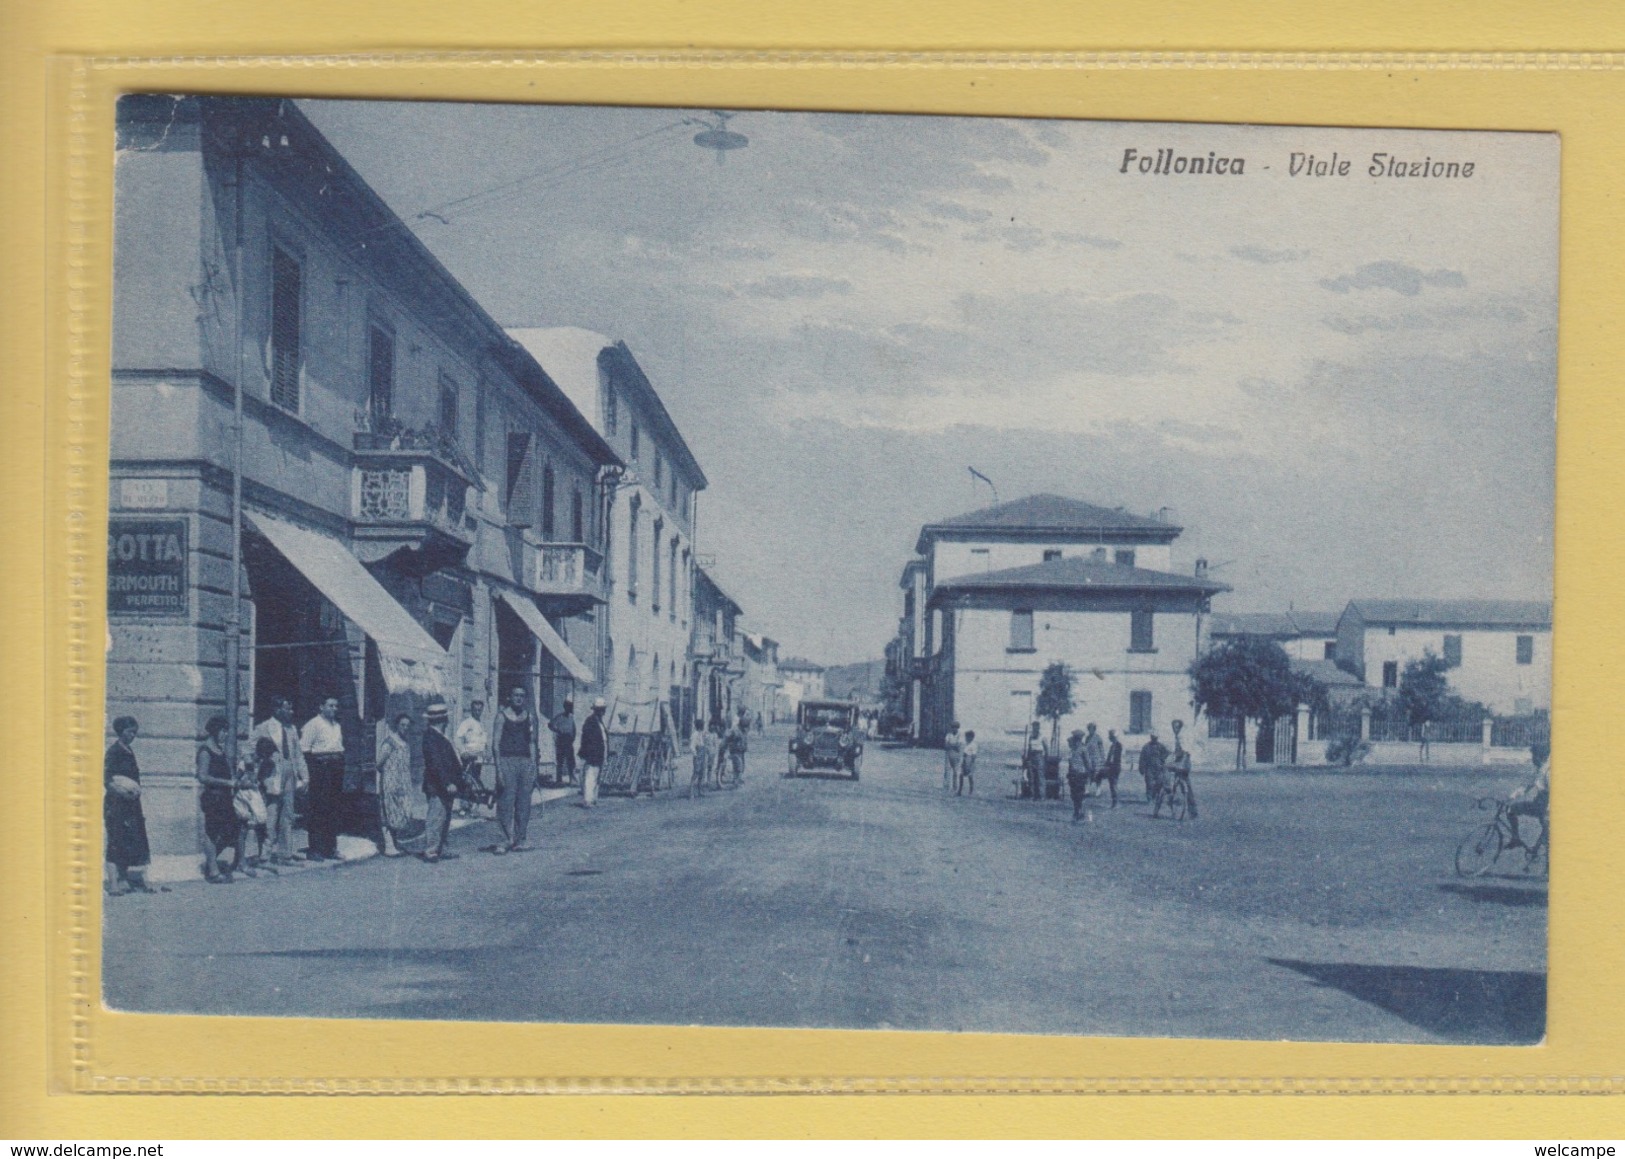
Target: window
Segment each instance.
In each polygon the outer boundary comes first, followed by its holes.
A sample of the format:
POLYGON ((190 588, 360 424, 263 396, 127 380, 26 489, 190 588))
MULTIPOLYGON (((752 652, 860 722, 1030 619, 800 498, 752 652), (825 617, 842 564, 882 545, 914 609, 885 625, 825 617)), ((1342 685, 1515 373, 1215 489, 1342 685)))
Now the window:
POLYGON ((604 409, 606 434, 612 436, 617 433, 618 417, 617 397, 613 389, 606 387, 604 391, 604 409))
POLYGON ((663 458, 657 449, 654 455, 654 489, 658 493, 663 486, 664 474, 664 467, 663 458))
POLYGON ((1385 661, 1382 667, 1382 686, 1386 689, 1398 687, 1398 661, 1385 661))
POLYGON ((1033 696, 1030 691, 1011 692, 1008 710, 1007 731, 1025 734, 1032 719, 1032 708, 1033 696))
POLYGON ((1034 652, 1034 613, 1030 610, 1014 610, 1011 614, 1009 651, 1034 652))
POLYGON ((368 327, 368 367, 369 411, 375 432, 383 430, 393 411, 394 361, 394 334, 385 327, 375 324, 368 327))
POLYGON ((634 463, 638 461, 640 454, 640 433, 637 425, 634 421, 631 425, 630 442, 630 455, 634 463))
POLYGON ((1452 668, 1462 666, 1462 636, 1458 634, 1446 634, 1443 639, 1443 658, 1446 664, 1452 668))
POLYGON ((585 543, 583 521, 584 520, 583 495, 578 485, 572 490, 571 509, 571 528, 572 542, 585 543))
POLYGON ((1323 654, 1325 660, 1336 660, 1336 641, 1325 641, 1323 654))
POLYGON ((1516 639, 1516 664, 1521 665, 1529 665, 1533 663, 1534 645, 1534 637, 1530 635, 1518 635, 1516 639))
POLYGON ((456 440, 459 427, 460 393, 455 381, 442 372, 439 377, 439 428, 449 439, 456 440))
POLYGON ((549 463, 544 466, 542 473, 542 491, 540 516, 541 534, 544 541, 552 541, 555 531, 555 475, 553 466, 549 463))
POLYGON ((651 599, 652 614, 658 615, 660 609, 661 587, 661 544, 664 521, 657 518, 653 524, 652 544, 651 599))
POLYGON ((628 582, 627 592, 629 601, 635 601, 637 592, 638 572, 638 537, 641 500, 635 495, 630 502, 628 540, 628 582))
POLYGON ((668 603, 669 617, 674 623, 677 618, 677 603, 678 569, 677 564, 678 542, 677 538, 673 537, 670 542, 669 549, 668 571, 669 599, 668 603))
POLYGON ((510 525, 516 527, 528 527, 534 524, 534 508, 531 442, 530 432, 510 431, 507 437, 507 518, 510 525))
POLYGON ((990 554, 990 550, 985 548, 974 548, 969 551, 972 558, 972 564, 976 566, 980 566, 984 571, 991 570, 990 554))
POLYGON ((1043 562, 1051 562, 1060 560, 1062 557, 1062 549, 1045 549, 1043 552, 1043 562))
POLYGON ((1148 691, 1131 691, 1130 696, 1128 733, 1142 735, 1150 732, 1152 727, 1152 693, 1148 691))
POLYGON ((1115 550, 1114 555, 1114 563, 1119 566, 1128 567, 1134 567, 1136 558, 1135 550, 1130 548, 1120 548, 1115 550))
POLYGON ((1149 609, 1138 609, 1131 612, 1131 631, 1130 652, 1154 652, 1153 610, 1149 609))
POLYGON ((274 247, 272 255, 271 338, 271 375, 270 392, 272 404, 297 414, 300 407, 302 282, 302 269, 298 260, 279 247, 274 247))
POLYGON ((1107 561, 1108 553, 1106 547, 1095 547, 1091 554, 1091 562, 1103 564, 1107 561))

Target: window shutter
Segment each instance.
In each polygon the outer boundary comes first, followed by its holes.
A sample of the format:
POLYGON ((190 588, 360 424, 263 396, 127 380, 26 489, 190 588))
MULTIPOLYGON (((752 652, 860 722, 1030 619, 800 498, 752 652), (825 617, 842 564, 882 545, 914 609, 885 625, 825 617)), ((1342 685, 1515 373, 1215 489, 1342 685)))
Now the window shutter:
POLYGON ((1130 650, 1135 651, 1152 651, 1154 646, 1153 612, 1148 609, 1139 609, 1131 612, 1131 639, 1130 650))
POLYGON ((272 260, 271 345, 272 350, 271 401, 280 408, 297 414, 300 404, 301 326, 302 272, 299 262, 280 248, 273 248, 272 260))
POLYGON ((542 492, 540 518, 541 535, 544 540, 552 541, 555 530, 555 475, 551 464, 546 464, 542 472, 542 492))
POLYGON ((508 433, 507 450, 507 504, 509 525, 516 527, 530 527, 534 525, 534 483, 532 475, 531 436, 530 432, 514 431, 508 433))
POLYGON ((371 326, 369 330, 369 391, 370 409, 375 429, 381 429, 384 422, 392 415, 393 407, 394 363, 394 336, 388 331, 378 326, 371 326))

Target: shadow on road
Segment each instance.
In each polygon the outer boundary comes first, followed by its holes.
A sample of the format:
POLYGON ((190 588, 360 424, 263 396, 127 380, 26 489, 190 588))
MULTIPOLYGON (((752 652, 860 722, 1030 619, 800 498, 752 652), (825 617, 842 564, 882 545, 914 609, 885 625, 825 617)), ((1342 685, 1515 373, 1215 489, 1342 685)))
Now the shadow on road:
POLYGON ((1545 1035, 1546 981, 1544 973, 1311 962, 1270 958, 1272 964, 1287 967, 1326 987, 1334 988, 1394 1014, 1412 1025, 1454 1041, 1494 1044, 1537 1044, 1545 1035))
POLYGON ((1516 907, 1546 907, 1548 903, 1547 895, 1544 889, 1500 885, 1447 883, 1437 886, 1442 891, 1477 901, 1516 907))

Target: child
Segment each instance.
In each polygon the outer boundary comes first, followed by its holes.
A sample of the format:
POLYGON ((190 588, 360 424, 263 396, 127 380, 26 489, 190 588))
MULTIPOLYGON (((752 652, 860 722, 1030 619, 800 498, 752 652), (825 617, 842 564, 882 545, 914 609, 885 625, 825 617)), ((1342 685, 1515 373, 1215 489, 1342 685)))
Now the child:
POLYGON ((961 754, 959 782, 956 786, 955 795, 960 795, 960 789, 963 788, 965 795, 974 795, 974 772, 979 750, 976 740, 976 733, 969 729, 964 735, 964 741, 961 754))

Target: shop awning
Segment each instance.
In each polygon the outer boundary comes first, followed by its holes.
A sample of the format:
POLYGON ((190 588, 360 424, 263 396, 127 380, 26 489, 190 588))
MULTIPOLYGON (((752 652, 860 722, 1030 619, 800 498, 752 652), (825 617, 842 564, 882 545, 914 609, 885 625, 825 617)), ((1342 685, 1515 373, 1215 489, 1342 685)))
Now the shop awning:
POLYGON ((393 692, 410 692, 428 696, 446 695, 450 658, 446 652, 338 540, 260 513, 251 513, 247 519, 312 585, 375 642, 386 686, 393 692))
POLYGON ((498 595, 519 617, 544 648, 562 664, 575 680, 585 684, 594 683, 593 671, 576 656, 563 639, 553 628, 529 598, 498 589, 498 595))

